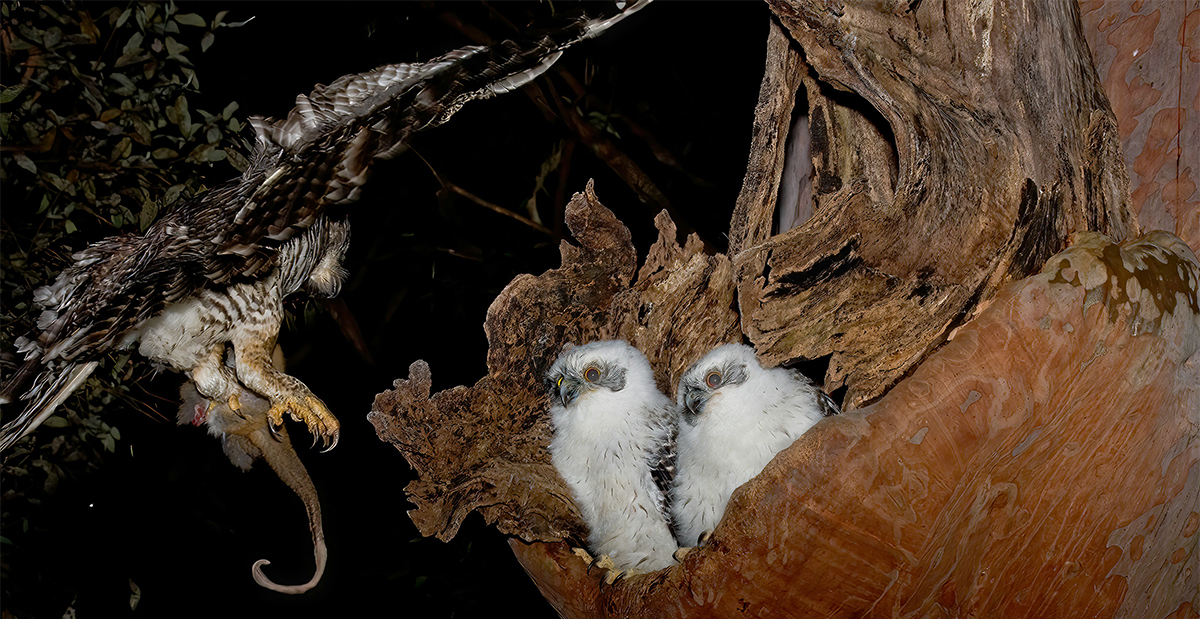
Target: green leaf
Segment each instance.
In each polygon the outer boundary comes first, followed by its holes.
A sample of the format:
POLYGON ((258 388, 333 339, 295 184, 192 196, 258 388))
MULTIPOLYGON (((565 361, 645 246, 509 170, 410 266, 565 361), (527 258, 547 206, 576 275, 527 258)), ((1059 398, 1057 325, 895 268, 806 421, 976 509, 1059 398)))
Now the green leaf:
POLYGON ((229 13, 228 9, 217 13, 212 23, 211 27, 215 29, 221 25, 225 16, 229 13))
POLYGON ((69 220, 65 220, 64 227, 66 234, 71 234, 76 233, 77 229, 74 223, 69 220))
POLYGON ((225 27, 232 28, 236 28, 241 27, 253 20, 255 16, 253 16, 248 19, 240 22, 233 22, 222 24, 225 27))
MULTIPOLYGON (((119 83, 121 87, 113 90, 113 92, 122 96, 130 96, 137 92, 137 87, 128 77, 120 73, 113 73, 111 76, 113 80, 119 83)), ((104 120, 102 115, 101 120, 104 120)))
POLYGON ((48 6, 43 5, 40 8, 58 22, 63 23, 64 21, 62 17, 48 6))
POLYGON ((115 29, 120 29, 128 20, 132 13, 132 8, 126 8, 121 14, 117 20, 115 25, 115 29))
POLYGON ((113 436, 110 434, 104 436, 101 441, 106 451, 111 452, 109 453, 115 452, 115 441, 113 436))
POLYGON ((118 428, 114 427, 110 427, 109 432, 112 437, 116 440, 120 440, 120 432, 118 428))
POLYGON ((135 114, 127 115, 133 126, 135 132, 132 137, 144 146, 149 146, 152 135, 150 129, 146 123, 141 117, 135 114))
POLYGON ((188 78, 185 86, 189 86, 198 91, 200 88, 199 80, 194 71, 187 67, 180 67, 180 71, 188 78))
POLYGON ((174 150, 167 148, 159 148, 153 151, 152 156, 155 159, 165 159, 178 157, 178 152, 174 150))
POLYGON ((0 91, 0 104, 6 104, 12 102, 26 88, 26 84, 19 84, 5 88, 3 91, 0 91))
POLYGON ((234 112, 238 109, 239 105, 236 101, 230 103, 223 109, 222 114, 222 120, 229 120, 234 112))
POLYGON ((176 184, 167 189, 163 201, 165 205, 171 205, 177 201, 185 187, 183 184, 176 184))
POLYGON ((58 46, 58 45, 62 40, 63 34, 60 28, 56 27, 50 27, 45 33, 43 39, 45 47, 52 49, 58 46))
POLYGON ((169 55, 184 61, 186 60, 181 55, 191 49, 187 46, 177 42, 173 37, 169 36, 165 38, 165 44, 169 55))
POLYGON ((139 214, 139 229, 144 232, 156 219, 158 212, 158 205, 154 202, 150 200, 145 200, 142 204, 143 207, 139 214))
POLYGON ((144 38, 143 34, 140 32, 135 32, 126 43, 122 50, 123 56, 130 56, 141 50, 141 46, 143 42, 144 38))
POLYGON ((19 167, 29 172, 36 174, 37 172, 37 167, 34 163, 24 152, 16 151, 13 154, 15 160, 19 167))
POLYGON ((178 14, 174 16, 174 20, 183 25, 199 27, 203 28, 207 25, 204 19, 196 13, 188 13, 186 14, 178 14))
POLYGON ((202 52, 206 52, 208 48, 212 45, 215 40, 215 35, 211 31, 204 34, 201 41, 201 48, 202 52))
POLYGON ((57 415, 52 415, 45 420, 42 425, 52 428, 64 428, 71 424, 66 419, 57 415))

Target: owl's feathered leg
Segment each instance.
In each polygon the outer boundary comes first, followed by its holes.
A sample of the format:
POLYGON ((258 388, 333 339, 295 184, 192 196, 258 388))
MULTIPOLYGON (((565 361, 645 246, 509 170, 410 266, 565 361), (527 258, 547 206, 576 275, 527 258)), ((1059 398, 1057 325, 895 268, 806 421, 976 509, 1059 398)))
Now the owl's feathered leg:
POLYGON ((241 407, 238 394, 239 387, 235 373, 225 364, 226 346, 224 342, 213 346, 209 353, 191 370, 191 377, 196 386, 196 390, 209 401, 209 408, 218 403, 226 403, 232 411, 237 412, 241 407))
POLYGON ((315 442, 320 437, 328 451, 336 447, 340 432, 340 424, 320 399, 315 396, 301 381, 275 369, 271 361, 278 324, 274 329, 243 331, 233 338, 237 378, 251 390, 267 397, 272 404, 267 414, 269 424, 276 427, 283 424, 283 414, 288 413, 294 421, 305 423, 315 442))

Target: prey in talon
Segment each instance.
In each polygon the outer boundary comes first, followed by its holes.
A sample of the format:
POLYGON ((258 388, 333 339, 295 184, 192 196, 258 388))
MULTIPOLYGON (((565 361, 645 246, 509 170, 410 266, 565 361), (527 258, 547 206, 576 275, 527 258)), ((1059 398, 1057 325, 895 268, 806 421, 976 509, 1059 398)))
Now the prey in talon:
MULTIPOLYGON (((147 250, 142 239, 133 236, 111 237, 75 255, 77 262, 52 285, 35 291, 35 300, 46 309, 38 323, 44 334, 35 340, 21 337, 20 348, 29 358, 6 387, 5 398, 21 384, 23 372, 33 383, 25 410, 0 430, 0 450, 5 449, 38 425, 97 367, 98 361, 79 362, 87 356, 77 348, 98 338, 93 353, 136 346, 139 352, 155 362, 186 373, 206 400, 221 403, 236 412, 241 408, 239 392, 242 387, 270 402, 269 423, 279 426, 285 411, 331 448, 337 441, 340 425, 326 407, 301 381, 273 367, 272 354, 285 311, 283 299, 298 292, 329 297, 336 295, 346 274, 341 264, 349 241, 349 223, 319 218, 278 248, 273 269, 262 277, 225 286, 204 286, 119 333, 96 332, 68 335, 62 330, 73 325, 74 312, 83 311, 89 294, 147 296, 151 291, 97 289, 125 284, 147 274, 125 272, 138 267, 141 254, 147 250)), ((156 288, 167 283, 155 281, 147 284, 156 288)), ((170 236, 171 230, 151 231, 170 236)))

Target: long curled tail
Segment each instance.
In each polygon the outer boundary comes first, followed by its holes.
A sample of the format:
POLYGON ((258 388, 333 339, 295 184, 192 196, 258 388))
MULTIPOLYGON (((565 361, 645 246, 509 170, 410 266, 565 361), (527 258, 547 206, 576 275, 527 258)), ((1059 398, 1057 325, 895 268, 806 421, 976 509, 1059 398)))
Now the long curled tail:
POLYGON ((238 411, 232 410, 226 401, 208 399, 197 391, 194 384, 189 381, 182 386, 180 393, 182 403, 178 415, 178 423, 182 425, 205 425, 209 434, 221 439, 226 454, 234 465, 247 471, 256 460, 264 459, 281 480, 299 496, 305 507, 312 536, 316 568, 313 576, 308 582, 298 585, 281 585, 274 582, 262 572, 262 566, 270 564, 268 560, 258 560, 252 566, 252 576, 257 583, 265 588, 285 594, 301 594, 316 586, 322 578, 327 558, 319 500, 315 486, 292 446, 285 427, 278 428, 278 439, 271 434, 267 414, 270 404, 267 400, 242 387, 237 391, 238 411))
POLYGON ((263 457, 284 483, 290 487, 304 503, 312 536, 316 569, 314 574, 308 582, 300 585, 279 585, 268 578, 262 571, 262 566, 270 564, 269 560, 261 559, 252 564, 252 576, 259 585, 271 590, 288 594, 299 594, 307 591, 320 582, 326 565, 327 553, 324 537, 320 505, 315 486, 291 445, 286 429, 280 428, 280 440, 273 439, 264 428, 251 435, 251 440, 263 452, 263 457))

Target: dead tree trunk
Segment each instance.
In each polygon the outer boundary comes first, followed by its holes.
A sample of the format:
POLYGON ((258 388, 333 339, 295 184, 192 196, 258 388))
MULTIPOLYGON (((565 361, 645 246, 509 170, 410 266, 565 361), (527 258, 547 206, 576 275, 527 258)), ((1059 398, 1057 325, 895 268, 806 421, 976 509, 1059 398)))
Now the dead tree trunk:
POLYGON ((566 616, 732 616, 735 612, 784 616, 1160 616, 1200 608, 1200 451, 1199 266, 1190 248, 1168 233, 1137 236, 1113 117, 1092 68, 1075 6, 1049 0, 874 3, 869 7, 777 1, 754 130, 751 160, 731 225, 729 255, 706 256, 695 238, 680 248, 668 216, 659 216, 660 237, 639 271, 628 231, 597 201, 591 185, 568 206, 566 222, 578 244, 562 243, 562 268, 514 280, 488 310, 489 373, 475 385, 429 396, 429 369, 421 362, 377 400, 370 420, 416 469, 420 478, 406 489, 417 508, 410 514, 423 533, 448 539, 475 508, 510 536, 515 553, 547 598, 566 616), (736 492, 712 540, 674 568, 604 586, 571 551, 585 531, 567 488, 549 463, 547 401, 540 379, 565 342, 622 337, 648 354, 661 389, 670 393, 682 371, 716 344, 746 336, 768 364, 828 359, 826 388, 846 387, 846 414, 823 421, 736 492), (771 234, 793 106, 807 106, 814 150, 814 215, 797 229, 771 234))

